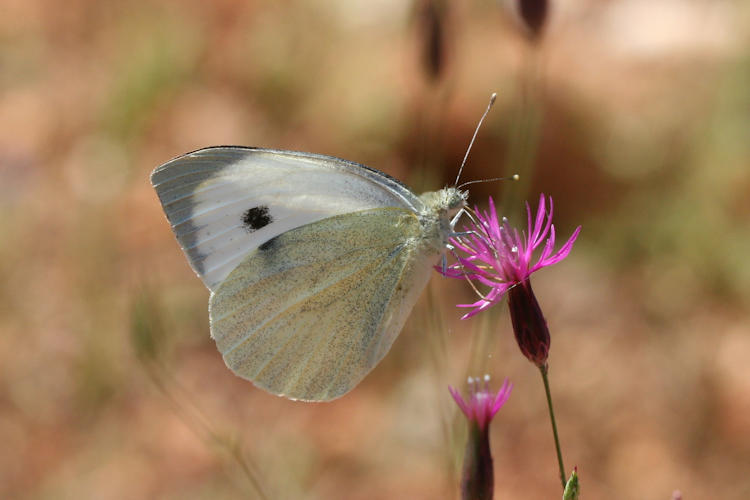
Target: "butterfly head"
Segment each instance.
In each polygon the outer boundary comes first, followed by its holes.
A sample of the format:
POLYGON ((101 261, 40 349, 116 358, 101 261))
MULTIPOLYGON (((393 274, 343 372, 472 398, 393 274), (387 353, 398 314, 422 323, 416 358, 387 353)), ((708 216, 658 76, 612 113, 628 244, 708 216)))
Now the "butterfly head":
POLYGON ((421 195, 420 199, 424 202, 426 213, 432 214, 442 219, 443 218, 451 219, 462 209, 466 206, 466 202, 468 197, 468 191, 463 191, 455 187, 448 187, 438 191, 428 192, 421 195))
POLYGON ((420 198, 425 204, 424 211, 420 214, 425 238, 435 249, 441 252, 449 245, 449 239, 454 232, 454 227, 467 202, 468 191, 463 191, 455 187, 448 187, 437 191, 424 193, 420 198))
POLYGON ((467 205, 467 200, 470 192, 459 189, 456 187, 449 187, 439 191, 444 198, 444 207, 445 212, 451 219, 467 205))

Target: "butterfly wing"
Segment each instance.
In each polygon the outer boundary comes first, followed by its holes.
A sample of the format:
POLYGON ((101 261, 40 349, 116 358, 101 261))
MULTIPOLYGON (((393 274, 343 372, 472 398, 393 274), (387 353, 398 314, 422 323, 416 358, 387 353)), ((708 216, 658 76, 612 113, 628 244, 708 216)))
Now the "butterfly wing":
POLYGON ((336 158, 308 153, 228 146, 201 149, 174 159, 156 168, 152 174, 151 179, 175 234, 192 267, 209 289, 214 290, 249 253, 270 239, 291 229, 335 215, 379 207, 399 207, 418 212, 423 206, 419 198, 397 180, 366 166, 336 158))
POLYGON ((230 370, 270 392, 299 400, 322 401, 334 399, 348 392, 381 360, 397 336, 420 293, 428 282, 437 251, 421 244, 423 230, 415 212, 400 208, 380 208, 335 216, 288 231, 273 238, 250 253, 212 293, 210 301, 211 332, 230 370))

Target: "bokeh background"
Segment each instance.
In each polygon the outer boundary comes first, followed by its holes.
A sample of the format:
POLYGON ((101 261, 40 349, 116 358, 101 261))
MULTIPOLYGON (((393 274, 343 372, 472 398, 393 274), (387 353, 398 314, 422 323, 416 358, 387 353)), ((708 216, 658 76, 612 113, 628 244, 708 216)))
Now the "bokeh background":
POLYGON ((227 371, 208 334, 207 292, 189 268, 170 231, 148 179, 151 169, 175 156, 211 144, 239 144, 317 152, 365 163, 406 181, 418 191, 450 184, 491 91, 499 96, 469 158, 464 181, 520 173, 521 182, 472 185, 472 201, 483 206, 489 194, 497 197, 504 213, 517 220, 524 202, 544 192, 554 196, 557 233, 566 237, 579 224, 584 229, 569 259, 536 275, 533 283, 552 330, 550 377, 567 468, 579 467, 585 499, 669 499, 676 488, 688 499, 750 499, 750 53, 750 5, 740 0, 552 0, 541 36, 533 37, 518 16, 515 1, 283 0, 0 1, 0 497, 13 499, 456 498, 465 428, 448 394, 447 384, 463 387, 467 374, 491 373, 495 384, 509 376, 516 388, 491 427, 498 498, 560 498, 552 438, 539 374, 515 346, 505 305, 463 323, 454 304, 473 298, 464 282, 435 278, 390 354, 354 392, 330 404, 294 403, 262 392, 227 371))

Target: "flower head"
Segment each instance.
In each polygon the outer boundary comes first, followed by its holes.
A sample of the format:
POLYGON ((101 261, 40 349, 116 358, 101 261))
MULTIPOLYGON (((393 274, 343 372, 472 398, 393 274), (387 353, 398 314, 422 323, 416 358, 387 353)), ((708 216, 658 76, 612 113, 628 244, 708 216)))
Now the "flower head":
POLYGON ((550 345, 550 337, 546 321, 531 287, 530 276, 539 269, 560 262, 569 254, 581 228, 577 228, 565 244, 555 253, 555 228, 552 223, 553 207, 552 199, 549 197, 549 213, 546 209, 547 200, 542 193, 533 223, 531 209, 527 202, 527 231, 519 231, 511 226, 506 218, 498 219, 493 200, 489 200, 490 209, 487 213, 475 208, 473 214, 476 221, 467 228, 467 235, 450 239, 454 247, 466 254, 443 273, 451 277, 467 277, 489 287, 489 292, 473 304, 459 304, 459 307, 473 308, 462 319, 475 315, 501 300, 507 292, 514 333, 520 349, 527 358, 541 368, 546 366, 550 345), (542 246, 540 257, 534 261, 534 251, 542 246))
POLYGON ((489 423, 495 415, 508 399, 512 386, 507 379, 496 394, 489 390, 489 376, 485 374, 483 386, 478 378, 469 378, 470 396, 466 401, 455 388, 449 387, 451 394, 461 410, 467 418, 469 423, 469 432, 464 459, 463 470, 461 485, 462 499, 467 500, 492 500, 494 488, 494 473, 489 438, 489 423))
POLYGON ((581 228, 577 228, 568 240, 558 251, 554 252, 556 232, 552 223, 553 205, 551 197, 549 199, 549 211, 546 210, 547 199, 541 194, 536 216, 533 221, 530 207, 527 202, 527 231, 519 231, 510 225, 506 218, 498 219, 493 200, 489 199, 489 211, 483 212, 476 208, 473 213, 477 220, 466 228, 468 235, 450 239, 454 247, 466 254, 444 272, 446 276, 461 278, 465 276, 489 287, 490 291, 478 301, 472 304, 460 304, 459 307, 473 308, 462 319, 475 315, 501 300, 506 293, 514 287, 527 281, 531 275, 538 270, 562 261, 569 254, 581 228), (534 263, 533 254, 543 244, 539 258, 534 263))
POLYGON ((485 430, 488 424, 507 400, 512 389, 512 384, 506 379, 496 394, 489 390, 489 383, 490 379, 489 375, 485 375, 483 386, 479 378, 473 378, 469 377, 468 381, 470 393, 468 399, 464 400, 459 391, 452 387, 448 388, 455 401, 470 423, 477 425, 480 430, 485 430))

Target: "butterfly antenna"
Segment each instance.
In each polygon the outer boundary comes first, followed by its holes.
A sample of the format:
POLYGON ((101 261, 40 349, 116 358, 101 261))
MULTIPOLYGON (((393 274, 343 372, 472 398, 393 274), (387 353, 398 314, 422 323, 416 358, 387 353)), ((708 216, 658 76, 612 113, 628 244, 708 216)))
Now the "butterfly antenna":
POLYGON ((488 105, 484 113, 480 119, 478 123, 472 138, 464 157, 457 176, 454 185, 458 184, 458 181, 461 175, 463 169, 468 157, 470 151, 472 147, 483 121, 489 112, 491 108, 495 102, 497 95, 496 93, 493 93, 490 98, 488 105))
POLYGON ((461 184, 456 187, 459 189, 472 184, 487 182, 499 181, 508 180, 516 181, 520 179, 520 177, 517 173, 507 177, 499 177, 487 179, 469 181, 461 184))

